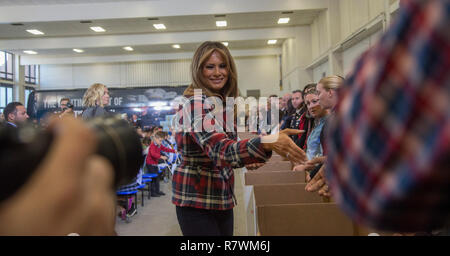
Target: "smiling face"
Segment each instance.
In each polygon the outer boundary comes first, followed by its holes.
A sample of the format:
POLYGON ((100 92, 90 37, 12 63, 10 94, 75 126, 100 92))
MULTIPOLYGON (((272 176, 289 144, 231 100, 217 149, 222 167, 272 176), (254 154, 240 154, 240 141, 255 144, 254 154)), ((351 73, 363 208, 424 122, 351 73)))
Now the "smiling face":
POLYGON ((319 118, 325 115, 325 112, 323 108, 321 107, 320 102, 318 95, 317 95, 313 93, 310 93, 305 96, 305 103, 310 114, 313 118, 319 118))
POLYGON ((218 52, 214 51, 209 58, 204 64, 202 70, 203 79, 205 82, 207 87, 211 90, 215 92, 219 92, 223 88, 227 82, 229 73, 227 65, 223 58, 218 52))

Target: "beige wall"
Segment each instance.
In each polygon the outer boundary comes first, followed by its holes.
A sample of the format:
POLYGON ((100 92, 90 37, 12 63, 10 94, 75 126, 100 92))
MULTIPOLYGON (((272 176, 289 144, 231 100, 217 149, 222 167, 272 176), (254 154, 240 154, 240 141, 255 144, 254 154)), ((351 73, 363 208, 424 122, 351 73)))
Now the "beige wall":
MULTIPOLYGON (((143 62, 119 63, 78 64, 66 65, 41 65, 41 89, 59 89, 86 88, 97 81, 105 84, 110 87, 137 87, 166 85, 170 86, 185 85, 189 84, 191 80, 190 71, 190 60, 177 60, 175 61, 143 62)), ((252 57, 241 57, 235 58, 238 71, 238 81, 240 91, 245 95, 247 89, 261 89, 261 96, 267 96, 279 93, 280 67, 278 56, 274 56, 252 57)))

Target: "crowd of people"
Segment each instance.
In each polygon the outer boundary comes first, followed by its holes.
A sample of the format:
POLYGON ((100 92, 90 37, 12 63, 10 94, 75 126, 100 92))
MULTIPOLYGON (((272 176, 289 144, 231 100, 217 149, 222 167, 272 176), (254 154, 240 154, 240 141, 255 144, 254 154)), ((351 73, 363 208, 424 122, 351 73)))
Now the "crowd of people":
MULTIPOLYGON (((271 113, 278 111, 280 115, 274 127, 258 126, 259 137, 241 140, 233 133, 208 129, 177 132, 169 137, 157 127, 145 132, 139 128, 137 117, 133 117, 131 122, 142 136, 143 147, 147 149, 144 169, 156 173, 158 162, 167 160, 163 153, 179 153, 182 163, 173 171, 172 186, 172 199, 181 231, 185 235, 233 235, 233 209, 236 204, 234 189, 234 169, 244 167, 254 169, 265 163, 275 152, 294 163, 293 171, 304 171, 308 173, 306 190, 333 198, 350 217, 357 222, 383 230, 406 232, 424 231, 434 235, 438 231, 448 235, 450 173, 449 159, 450 131, 449 102, 450 40, 448 30, 450 22, 449 2, 445 0, 420 1, 410 0, 402 3, 397 20, 377 44, 361 56, 352 72, 346 79, 337 75, 322 78, 317 84, 309 84, 280 98, 275 95, 269 96, 268 108, 271 113), (272 109, 272 99, 280 100, 279 109, 272 109)), ((42 162, 35 174, 13 197, 0 205, 0 234, 65 234, 75 232, 82 234, 114 234, 115 203, 111 188, 111 165, 93 154, 96 144, 95 138, 81 121, 71 118, 50 121, 48 127, 56 133, 46 161, 42 162)), ((189 120, 192 127, 213 126, 203 121, 213 114, 220 114, 215 107, 205 103, 208 96, 223 99, 238 96, 237 73, 236 66, 229 50, 222 43, 207 41, 200 45, 193 56, 191 68, 192 83, 184 93, 190 112, 177 111, 177 121, 189 120), (202 97, 195 97, 195 90, 202 91, 202 97)), ((108 89, 103 84, 95 84, 88 89, 83 100, 86 110, 82 115, 83 119, 110 114, 103 108, 109 101, 108 89)), ((5 124, 13 128, 28 118, 24 106, 17 102, 8 104, 4 111, 5 124)), ((155 179, 157 183, 152 186, 154 196, 163 195, 159 189, 159 180, 155 179)), ((272 115, 267 113, 259 118, 268 123, 272 115)))

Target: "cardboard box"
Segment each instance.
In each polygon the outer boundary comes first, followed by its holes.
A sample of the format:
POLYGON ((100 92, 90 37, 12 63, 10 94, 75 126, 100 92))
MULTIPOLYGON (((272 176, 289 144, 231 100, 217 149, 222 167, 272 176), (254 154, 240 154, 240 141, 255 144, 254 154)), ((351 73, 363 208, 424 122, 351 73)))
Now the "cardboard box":
POLYGON ((258 219, 258 225, 259 231, 262 236, 354 236, 354 228, 351 220, 343 214, 336 204, 332 203, 314 203, 312 204, 285 204, 263 205, 257 207, 258 219))
POLYGON ((287 171, 276 171, 272 172, 266 171, 261 172, 259 171, 249 171, 245 173, 245 185, 263 185, 276 184, 299 183, 305 183, 305 172, 287 171))
POLYGON ((272 154, 272 156, 269 160, 268 162, 276 162, 285 161, 289 161, 288 159, 284 158, 281 156, 277 154, 272 154), (284 160, 285 159, 287 160, 284 160))
POLYGON ((291 162, 287 161, 282 161, 280 162, 267 162, 266 164, 259 168, 252 171, 259 171, 257 172, 268 171, 272 172, 275 171, 290 171, 292 170, 292 166, 291 162))
POLYGON ((319 193, 313 193, 305 191, 306 183, 296 183, 294 184, 283 184, 261 185, 255 185, 254 188, 255 198, 255 202, 256 206, 274 204, 285 204, 308 203, 322 203, 323 201, 322 197, 317 194, 319 193))
POLYGON ((351 220, 346 216, 342 212, 335 203, 323 203, 323 199, 316 193, 305 192, 306 183, 300 183, 298 184, 254 185, 255 204, 257 208, 257 216, 258 230, 262 236, 276 236, 280 235, 295 236, 350 236, 355 235, 356 231, 351 220))

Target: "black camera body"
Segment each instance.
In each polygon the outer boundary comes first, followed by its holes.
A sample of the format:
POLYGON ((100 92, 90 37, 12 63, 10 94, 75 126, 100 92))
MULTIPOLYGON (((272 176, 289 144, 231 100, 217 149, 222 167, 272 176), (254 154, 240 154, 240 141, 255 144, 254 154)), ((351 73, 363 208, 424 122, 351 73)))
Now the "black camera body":
MULTIPOLYGON (((0 202, 14 194, 20 187, 24 185, 46 155, 53 141, 53 134, 48 130, 37 129, 29 125, 20 126, 17 128, 7 125, 0 125, 0 202)), ((97 137, 98 145, 96 154, 104 157, 109 160, 113 167, 114 171, 114 188, 130 183, 135 178, 143 164, 144 158, 142 152, 142 147, 139 136, 131 125, 125 120, 115 117, 103 117, 89 120, 85 123, 94 130, 97 137)))
POLYGON ((66 104, 66 105, 68 109, 73 109, 74 107, 74 105, 69 102, 66 104))

